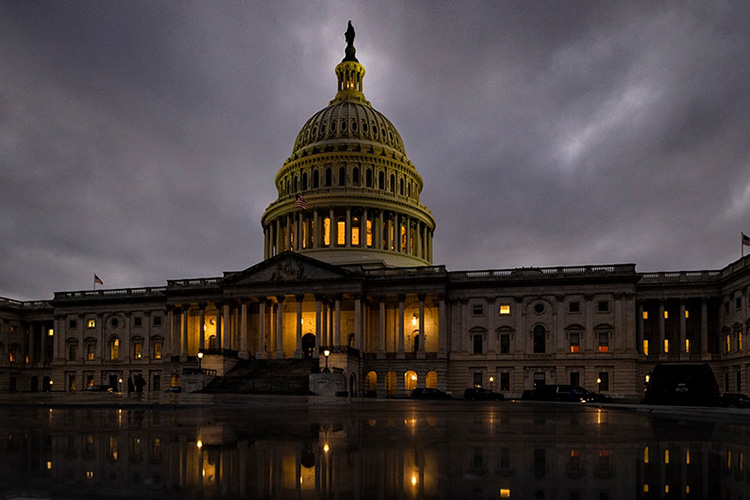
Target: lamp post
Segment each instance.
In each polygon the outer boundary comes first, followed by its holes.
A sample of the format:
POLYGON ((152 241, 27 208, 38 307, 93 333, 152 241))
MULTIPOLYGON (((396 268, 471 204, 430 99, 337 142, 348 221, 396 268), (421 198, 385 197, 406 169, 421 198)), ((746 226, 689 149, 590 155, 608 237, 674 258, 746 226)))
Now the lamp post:
POLYGON ((494 376, 490 376, 489 378, 490 386, 490 390, 493 391, 494 376))
POLYGON ((601 383, 602 382, 601 378, 597 378, 596 383, 597 381, 597 393, 600 393, 600 389, 601 383))
POLYGON ((329 349, 325 349, 323 352, 325 359, 325 366, 324 373, 330 373, 330 371, 328 365, 328 360, 330 355, 330 351, 329 349))
POLYGON ((197 356, 199 364, 199 369, 201 376, 201 382, 202 388, 205 388, 205 379, 204 374, 202 368, 202 359, 204 355, 205 354, 201 351, 197 352, 197 356))

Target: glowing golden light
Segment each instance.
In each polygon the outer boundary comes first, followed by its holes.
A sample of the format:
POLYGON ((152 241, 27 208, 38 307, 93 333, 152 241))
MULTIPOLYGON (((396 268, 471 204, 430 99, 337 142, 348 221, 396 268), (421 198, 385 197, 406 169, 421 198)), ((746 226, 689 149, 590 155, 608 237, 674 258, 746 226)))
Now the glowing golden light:
POLYGON ((53 465, 52 461, 47 461, 46 466, 47 470, 51 470, 53 466, 53 465))
POLYGON ((510 498, 510 489, 505 488, 501 488, 500 491, 500 497, 503 498, 510 498))
POLYGON ((669 464, 670 462, 669 453, 669 449, 665 449, 664 456, 664 464, 669 464))
POLYGON ((647 311, 643 311, 642 317, 645 321, 646 320, 648 319, 648 313, 647 311))
POLYGON ((87 471, 86 472, 86 478, 89 479, 93 479, 94 473, 94 472, 89 470, 87 471))
POLYGON ((416 327, 417 325, 417 319, 416 315, 412 317, 411 322, 413 327, 416 327))
POLYGON ((413 473, 411 478, 411 482, 412 486, 416 486, 418 479, 416 473, 413 473))
POLYGON ((664 319, 668 319, 669 316, 668 311, 665 310, 664 313, 664 319))
POLYGON ((328 444, 326 443, 323 448, 324 452, 329 452, 330 448, 328 444))
POLYGON ((644 454, 643 459, 644 463, 647 464, 649 463, 649 448, 647 445, 644 450, 644 454))
POLYGON ((510 304, 501 304, 500 307, 500 311, 499 311, 501 315, 506 315, 510 314, 511 310, 510 304))
POLYGON ((202 440, 198 439, 196 443, 196 445, 199 449, 202 448, 203 445, 202 440))
POLYGON ((666 339, 664 341, 664 353, 668 353, 669 351, 669 341, 670 340, 666 339))
POLYGON ((644 340, 643 343, 643 351, 644 355, 648 356, 649 352, 649 342, 648 340, 644 340))

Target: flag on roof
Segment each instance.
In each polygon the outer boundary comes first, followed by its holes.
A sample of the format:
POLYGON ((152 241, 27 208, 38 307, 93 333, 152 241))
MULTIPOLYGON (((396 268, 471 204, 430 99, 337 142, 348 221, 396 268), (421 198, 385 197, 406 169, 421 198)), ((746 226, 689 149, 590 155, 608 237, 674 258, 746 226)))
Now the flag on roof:
POLYGON ((94 283, 96 284, 103 285, 103 280, 102 282, 101 277, 100 279, 96 273, 94 276, 94 283))
POLYGON ((297 208, 306 209, 307 205, 307 200, 303 197, 299 195, 296 195, 295 205, 297 208))
POLYGON ((741 233, 742 245, 746 246, 750 246, 750 236, 746 235, 743 231, 743 233, 741 233))

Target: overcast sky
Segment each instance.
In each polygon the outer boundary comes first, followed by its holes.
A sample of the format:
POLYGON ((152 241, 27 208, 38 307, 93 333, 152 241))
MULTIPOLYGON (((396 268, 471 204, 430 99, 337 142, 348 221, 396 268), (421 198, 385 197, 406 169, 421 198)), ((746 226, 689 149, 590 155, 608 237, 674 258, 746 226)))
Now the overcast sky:
POLYGON ((435 215, 434 262, 453 270, 636 262, 638 271, 721 268, 740 257, 740 231, 750 232, 750 2, 437 2, 432 0, 401 2, 192 2, 162 1, 95 2, 11 1, 0 5, 0 296, 22 300, 51 298, 55 291, 91 289, 95 272, 109 288, 164 285, 167 279, 216 276, 255 265, 263 258, 260 216, 277 195, 273 181, 304 122, 336 95, 335 66, 342 59, 347 19, 355 24, 357 57, 366 69, 364 96, 400 130, 408 156, 425 180, 421 200, 435 215))

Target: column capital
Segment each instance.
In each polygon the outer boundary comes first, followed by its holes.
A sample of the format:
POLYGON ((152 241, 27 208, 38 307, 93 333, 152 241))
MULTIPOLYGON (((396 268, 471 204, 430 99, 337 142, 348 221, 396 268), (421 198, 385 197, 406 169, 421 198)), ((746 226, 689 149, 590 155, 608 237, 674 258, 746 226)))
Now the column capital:
POLYGON ((304 300, 305 294, 303 293, 298 293, 294 295, 295 299, 297 302, 301 302, 304 300))
POLYGON ((420 302, 424 302, 427 296, 427 294, 425 293, 421 293, 417 294, 417 297, 420 302))
POLYGON ((285 295, 276 295, 275 297, 277 301, 279 304, 283 303, 285 299, 285 295))

